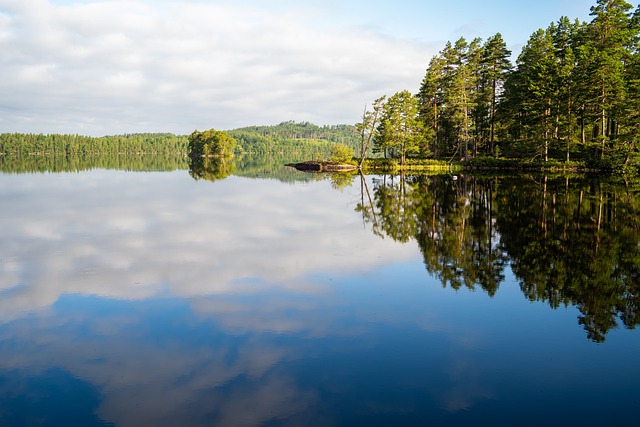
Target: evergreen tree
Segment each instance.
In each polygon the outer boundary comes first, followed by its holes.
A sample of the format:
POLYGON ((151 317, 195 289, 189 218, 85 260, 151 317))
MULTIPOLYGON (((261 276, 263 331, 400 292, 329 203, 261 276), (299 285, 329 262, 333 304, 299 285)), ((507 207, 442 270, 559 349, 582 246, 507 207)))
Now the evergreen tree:
POLYGON ((480 38, 476 38, 469 43, 466 56, 466 66, 471 77, 469 81, 469 97, 470 101, 469 110, 469 140, 472 144, 472 152, 471 156, 476 157, 479 149, 483 147, 486 142, 489 129, 489 96, 485 74, 486 74, 482 63, 484 54, 484 47, 480 38))
POLYGON ((551 33, 556 51, 557 70, 556 83, 556 92, 555 123, 554 136, 558 141, 564 140, 566 144, 566 161, 570 162, 570 152, 574 138, 575 120, 575 103, 577 88, 577 60, 574 50, 579 46, 580 40, 579 35, 584 26, 577 20, 572 22, 566 17, 561 17, 557 24, 550 26, 551 33))
POLYGON ((417 154, 424 140, 424 130, 418 116, 418 103, 417 98, 408 91, 406 89, 391 96, 383 106, 381 120, 374 142, 378 150, 399 158, 402 165, 404 165, 407 156, 417 154))
POLYGON ((500 143, 502 154, 531 158, 593 161, 605 158, 603 165, 640 164, 640 155, 637 142, 640 138, 639 108, 640 98, 640 5, 634 11, 625 0, 599 0, 591 10, 592 21, 588 24, 565 17, 533 33, 519 55, 514 70, 509 60, 510 52, 499 32, 482 44, 479 38, 469 43, 462 37, 454 43, 447 42, 442 50, 430 60, 418 92, 419 116, 425 130, 425 138, 434 157, 457 156, 467 159, 485 149, 487 154, 494 155, 496 144, 500 143))
POLYGON ((503 92, 503 86, 509 72, 513 68, 509 59, 511 52, 507 47, 500 33, 497 33, 488 39, 484 46, 482 62, 483 70, 483 79, 485 82, 485 87, 489 94, 489 104, 488 108, 489 120, 489 136, 488 153, 494 155, 496 113, 497 105, 503 92))
POLYGON ((593 135, 600 146, 600 158, 604 157, 606 148, 616 148, 611 144, 619 134, 619 125, 622 103, 625 97, 624 70, 624 65, 629 53, 628 49, 633 40, 633 29, 630 11, 632 6, 624 0, 597 0, 597 5, 591 8, 591 15, 593 19, 586 29, 586 39, 584 45, 580 46, 580 64, 585 85, 585 97, 589 100, 594 122, 593 135))
POLYGON ((555 55, 555 49, 550 31, 541 29, 532 34, 517 60, 517 70, 510 75, 509 94, 511 101, 511 105, 518 114, 518 120, 525 136, 535 143, 543 159, 547 161, 550 140, 552 136, 552 107, 557 95, 555 81, 557 74, 555 55))
POLYGON ((471 50, 470 46, 464 38, 459 38, 453 46, 449 44, 442 53, 445 60, 445 78, 444 101, 446 107, 445 114, 449 122, 451 139, 455 144, 456 151, 460 153, 465 159, 469 158, 469 145, 472 126, 471 114, 475 103, 473 92, 476 85, 476 74, 468 61, 470 53, 474 53, 477 43, 475 39, 471 50))
POLYGON ((418 95, 419 111, 419 116, 425 130, 426 142, 430 141, 431 151, 434 158, 438 159, 440 151, 438 147, 439 142, 438 137, 440 129, 439 124, 442 104, 443 91, 444 61, 441 56, 437 55, 431 59, 422 82, 418 95))
POLYGON ((630 49, 630 55, 626 65, 624 78, 626 97, 622 105, 621 123, 626 131, 625 139, 627 147, 624 158, 624 164, 628 165, 632 160, 637 167, 640 163, 637 144, 640 140, 640 35, 640 7, 639 5, 630 22, 632 37, 630 49))

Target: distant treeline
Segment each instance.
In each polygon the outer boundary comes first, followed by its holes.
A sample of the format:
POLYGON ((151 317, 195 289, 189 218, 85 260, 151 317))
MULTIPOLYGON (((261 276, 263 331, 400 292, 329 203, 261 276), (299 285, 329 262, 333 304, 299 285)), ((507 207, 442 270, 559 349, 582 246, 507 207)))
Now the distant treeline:
MULTIPOLYGON (((95 137, 66 134, 39 134, 5 133, 0 135, 0 154, 6 156, 26 156, 35 155, 39 156, 68 157, 106 155, 139 155, 143 154, 160 155, 183 155, 187 154, 188 136, 168 133, 141 133, 95 137)), ((359 144, 359 135, 355 127, 350 125, 319 126, 306 122, 301 123, 290 121, 270 126, 254 126, 225 131, 237 141, 236 151, 240 153, 277 153, 289 155, 302 154, 309 156, 325 156, 336 143, 343 143, 348 146, 355 147, 359 144)))
POLYGON ((195 170, 194 177, 211 180, 224 178, 230 174, 238 176, 263 179, 273 179, 285 182, 310 181, 317 178, 310 174, 301 174, 291 167, 283 166, 289 162, 295 162, 307 159, 307 154, 291 155, 265 153, 254 155, 239 155, 228 161, 223 166, 217 167, 211 159, 201 172, 191 163, 189 158, 183 155, 122 155, 60 156, 0 156, 0 172, 12 174, 31 173, 42 173, 79 172, 97 169, 120 170, 143 172, 159 171, 166 172, 178 170, 195 170))
POLYGON ((318 126, 308 122, 301 122, 287 121, 274 126, 252 126, 226 131, 236 139, 242 150, 248 153, 295 153, 315 151, 319 154, 325 155, 330 152, 332 146, 337 143, 341 143, 353 148, 359 147, 360 141, 360 136, 355 126, 349 125, 342 125, 318 126))
POLYGON ((0 135, 0 153, 7 156, 41 155, 48 156, 78 156, 116 154, 181 154, 186 153, 187 137, 174 135, 169 133, 142 133, 95 137, 65 134, 37 134, 5 133, 0 135))

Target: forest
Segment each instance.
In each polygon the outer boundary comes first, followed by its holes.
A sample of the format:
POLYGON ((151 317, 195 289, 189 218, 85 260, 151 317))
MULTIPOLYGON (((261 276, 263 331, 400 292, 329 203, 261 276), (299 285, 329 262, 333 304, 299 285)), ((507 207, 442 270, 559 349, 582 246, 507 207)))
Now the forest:
POLYGON ((356 127, 352 125, 336 125, 318 126, 308 122, 285 121, 275 126, 251 126, 227 131, 232 137, 236 139, 244 152, 249 153, 296 153, 313 151, 323 155, 329 152, 334 144, 340 143, 355 149, 360 146, 360 136, 356 127))
POLYGON ((34 155, 59 157, 64 156, 80 157, 106 155, 139 155, 143 154, 164 155, 177 155, 186 153, 187 136, 178 136, 168 133, 142 133, 95 137, 66 134, 38 134, 4 133, 0 135, 0 154, 14 157, 34 155))
POLYGON ((380 97, 365 114, 359 127, 365 140, 371 140, 375 151, 404 162, 407 157, 459 160, 484 159, 510 158, 541 162, 558 161, 573 162, 599 169, 619 169, 637 172, 640 165, 639 145, 640 131, 640 7, 635 8, 623 0, 599 0, 591 9, 592 20, 586 23, 564 17, 533 33, 517 58, 515 66, 510 61, 511 52, 499 32, 485 41, 478 38, 469 41, 464 38, 449 43, 429 61, 417 95, 405 90, 388 97, 380 97))
MULTIPOLYGON (((15 157, 33 156, 62 157, 79 157, 113 155, 187 155, 189 136, 166 133, 142 133, 96 137, 65 134, 38 134, 4 133, 0 135, 0 156, 15 157)), ((249 154, 282 153, 292 155, 304 155, 314 157, 327 155, 337 142, 356 148, 359 144, 359 135, 355 126, 348 125, 319 126, 306 122, 287 121, 273 126, 254 126, 224 131, 236 141, 235 151, 240 154, 249 154)))

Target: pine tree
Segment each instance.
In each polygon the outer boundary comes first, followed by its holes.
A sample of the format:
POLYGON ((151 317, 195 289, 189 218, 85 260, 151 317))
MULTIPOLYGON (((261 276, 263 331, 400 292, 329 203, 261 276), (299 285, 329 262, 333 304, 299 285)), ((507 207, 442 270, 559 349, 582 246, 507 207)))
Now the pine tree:
POLYGON ((539 144, 540 153, 544 160, 548 160, 549 145, 552 135, 552 105, 556 95, 555 81, 557 72, 554 52, 555 50, 550 32, 540 29, 533 34, 517 59, 518 70, 510 76, 510 94, 514 108, 520 113, 518 118, 528 138, 539 144))
POLYGON ((582 76, 585 80, 586 97, 590 102, 594 117, 594 135, 600 147, 600 157, 604 157, 607 146, 617 137, 619 129, 619 115, 621 104, 625 97, 624 70, 624 63, 629 53, 628 48, 632 42, 633 36, 630 11, 632 6, 624 0, 598 0, 596 6, 591 7, 591 15, 593 19, 586 28, 586 43, 580 47, 580 56, 582 71, 582 76))
POLYGON ((474 51, 477 41, 470 46, 464 38, 459 38, 453 47, 443 50, 443 56, 445 60, 445 78, 444 103, 447 107, 446 114, 450 123, 452 139, 455 143, 456 148, 465 159, 469 158, 469 145, 472 126, 471 114, 475 104, 473 93, 476 83, 476 75, 469 63, 469 53, 474 51))
POLYGON ((636 163, 640 163, 638 151, 636 144, 640 139, 640 35, 640 4, 629 22, 632 37, 629 49, 629 58, 626 62, 625 73, 624 77, 626 97, 622 105, 621 123, 624 127, 625 135, 624 135, 627 147, 625 154, 624 162, 627 166, 632 159, 636 163))
POLYGON ((395 94, 388 99, 383 108, 381 120, 374 142, 378 149, 382 151, 389 152, 395 157, 399 157, 402 165, 404 165, 408 155, 414 155, 418 153, 424 139, 424 133, 421 121, 418 116, 418 103, 417 98, 408 91, 404 90, 395 94))
POLYGON ((504 83, 508 74, 513 67, 509 59, 511 52, 507 47, 500 33, 497 33, 488 39, 484 46, 482 62, 483 70, 483 75, 489 95, 489 135, 488 154, 494 155, 496 114, 496 109, 502 93, 504 83))
POLYGON ((582 30, 583 26, 578 20, 571 22, 569 18, 562 16, 557 24, 553 24, 549 27, 553 40, 557 65, 556 88, 555 124, 554 135, 558 141, 565 140, 565 161, 570 162, 570 153, 574 137, 575 120, 575 110, 577 86, 577 59, 574 52, 581 41, 579 35, 582 30))
POLYGON ((444 73, 443 69, 444 63, 442 56, 436 55, 430 61, 417 96, 419 105, 419 116, 425 130, 426 141, 431 141, 431 151, 434 158, 438 158, 439 153, 438 144, 439 122, 440 110, 442 105, 443 87, 444 83, 443 79, 444 73))

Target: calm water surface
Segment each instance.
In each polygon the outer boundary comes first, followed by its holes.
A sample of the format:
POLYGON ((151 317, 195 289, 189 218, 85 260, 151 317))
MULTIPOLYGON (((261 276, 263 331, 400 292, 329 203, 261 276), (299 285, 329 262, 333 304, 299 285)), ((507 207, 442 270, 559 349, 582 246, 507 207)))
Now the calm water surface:
POLYGON ((194 179, 188 171, 148 172, 92 170, 78 173, 2 174, 0 183, 0 425, 230 426, 523 425, 635 425, 640 414, 640 334, 635 330, 639 282, 638 193, 624 184, 595 183, 583 179, 439 177, 372 177, 333 181, 300 175, 300 182, 232 176, 220 180, 194 179))

